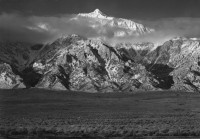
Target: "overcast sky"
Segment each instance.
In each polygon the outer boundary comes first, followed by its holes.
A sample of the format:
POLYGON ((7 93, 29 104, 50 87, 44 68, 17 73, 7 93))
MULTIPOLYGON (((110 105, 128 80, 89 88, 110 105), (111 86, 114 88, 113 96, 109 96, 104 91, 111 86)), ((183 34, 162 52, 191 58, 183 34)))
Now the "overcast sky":
POLYGON ((97 8, 98 8, 107 14, 119 17, 129 18, 150 19, 172 17, 200 17, 200 0, 0 0, 0 12, 18 13, 23 14, 29 15, 52 16, 56 16, 60 14, 66 14, 66 13, 70 14, 75 13, 90 12, 97 8))
POLYGON ((68 13, 68 14, 84 12, 90 12, 97 8, 110 15, 127 18, 138 18, 153 19, 157 18, 176 17, 200 17, 200 0, 0 0, 0 11, 2 12, 17 13, 29 15, 56 16, 60 14, 64 14, 68 13))
POLYGON ((18 40, 22 41, 43 42, 48 41, 54 39, 62 34, 70 34, 74 33, 82 35, 86 35, 86 37, 98 35, 92 28, 88 27, 88 24, 84 21, 79 21, 79 23, 68 22, 74 14, 81 13, 88 13, 93 11, 98 8, 107 15, 117 17, 132 19, 137 22, 141 23, 156 30, 158 34, 154 34, 154 40, 159 37, 168 38, 172 37, 177 36, 200 37, 200 0, 0 0, 0 40, 18 40))

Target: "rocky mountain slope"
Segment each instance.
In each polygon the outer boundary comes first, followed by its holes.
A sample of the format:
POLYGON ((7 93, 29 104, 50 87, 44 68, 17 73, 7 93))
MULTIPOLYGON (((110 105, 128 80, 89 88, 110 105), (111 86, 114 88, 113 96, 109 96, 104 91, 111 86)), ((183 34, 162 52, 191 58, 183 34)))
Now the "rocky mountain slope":
POLYGON ((19 71, 21 71, 28 67, 34 60, 36 58, 43 46, 42 44, 34 44, 23 42, 17 42, 1 41, 0 44, 0 60, 5 62, 11 65, 17 69, 19 71))
MULTIPOLYGON (((68 90, 72 90, 92 92, 112 92, 125 91, 130 92, 138 90, 173 90, 196 91, 200 91, 200 86, 199 82, 200 78, 200 45, 198 39, 179 38, 175 38, 166 42, 160 46, 155 46, 151 43, 137 43, 139 44, 122 43, 112 46, 100 40, 89 39, 76 35, 70 35, 59 38, 52 43, 44 45, 30 45, 26 51, 22 50, 23 47, 19 47, 21 51, 17 54, 18 49, 15 47, 7 47, 6 51, 2 48, 1 52, 5 51, 6 53, 0 57, 1 59, 0 73, 1 77, 0 86, 2 88, 15 88, 25 86, 27 88, 32 87, 68 90), (27 58, 23 59, 23 54, 28 54, 27 58)), ((5 43, 4 46, 8 46, 5 43)))
POLYGON ((169 89, 174 90, 195 91, 199 91, 199 78, 200 74, 199 67, 199 41, 185 38, 179 38, 168 41, 156 48, 152 43, 130 44, 118 44, 115 46, 111 46, 99 40, 91 40, 75 35, 58 38, 56 41, 51 44, 47 45, 36 61, 33 65, 34 70, 43 76, 35 87, 58 89, 76 90, 94 92, 100 91, 101 92, 126 91, 143 90, 164 90, 169 89))
POLYGON ((73 20, 77 20, 81 18, 84 19, 84 18, 88 21, 89 27, 90 25, 93 29, 97 29, 99 33, 100 34, 109 30, 110 32, 111 30, 110 35, 113 35, 113 37, 117 37, 134 36, 138 36, 153 32, 156 30, 143 26, 142 24, 137 23, 132 20, 121 18, 110 17, 101 12, 99 9, 96 9, 96 10, 90 13, 81 13, 71 19, 73 20))
POLYGON ((107 44, 101 36, 102 31, 112 30, 113 35, 116 39, 119 37, 130 36, 132 37, 146 34, 154 32, 154 30, 137 23, 132 20, 107 16, 97 9, 93 12, 89 13, 83 13, 73 16, 72 20, 84 19, 91 27, 99 31, 99 38, 86 38, 76 35, 63 36, 48 44, 36 44, 21 42, 16 42, 0 41, 0 88, 28 88, 32 87, 43 88, 84 91, 91 92, 131 92, 139 90, 171 90, 200 91, 200 40, 196 38, 188 38, 178 37, 170 40, 159 46, 155 46, 153 43, 147 42, 137 43, 133 44, 129 43, 107 44))
POLYGON ((43 47, 43 45, 41 44, 34 44, 22 42, 12 42, 4 41, 0 42, 0 63, 2 63, 1 66, 0 70, 1 76, 0 80, 1 80, 0 88, 11 88, 14 87, 13 84, 14 82, 14 84, 19 81, 26 85, 26 87, 34 86, 35 81, 37 83, 35 80, 39 75, 32 70, 32 65, 37 56, 40 52, 40 51, 43 47), (11 80, 9 81, 9 85, 6 87, 2 84, 8 84, 8 80, 7 79, 11 80), (31 77, 34 76, 34 78, 31 77), (20 78, 20 79, 18 78, 19 76, 20 78))
POLYGON ((35 62, 33 66, 35 70, 39 73, 43 75, 42 79, 40 81, 37 85, 37 87, 47 88, 75 90, 94 92, 100 91, 103 92, 108 92, 124 90, 133 90, 137 88, 143 88, 145 89, 152 88, 145 74, 147 73, 145 68, 143 65, 135 63, 131 58, 127 58, 123 53, 128 49, 114 48, 100 41, 90 40, 84 38, 76 35, 66 37, 60 38, 53 43, 47 46, 45 50, 39 58, 39 60, 35 62), (139 80, 141 80, 141 84, 139 80))
POLYGON ((23 83, 22 78, 20 78, 20 76, 13 73, 11 66, 5 63, 1 63, 0 66, 0 88, 3 89, 12 89, 19 88, 23 88, 25 87, 23 83))

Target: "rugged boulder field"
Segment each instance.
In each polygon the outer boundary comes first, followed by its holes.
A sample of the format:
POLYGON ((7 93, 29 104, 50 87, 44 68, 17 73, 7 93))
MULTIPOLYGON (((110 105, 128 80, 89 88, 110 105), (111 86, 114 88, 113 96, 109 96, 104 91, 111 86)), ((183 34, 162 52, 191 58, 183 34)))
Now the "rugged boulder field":
POLYGON ((16 88, 22 84, 28 88, 32 87, 41 88, 47 88, 61 90, 69 90, 93 92, 130 92, 142 90, 178 90, 192 92, 199 91, 200 69, 200 60, 199 55, 200 51, 199 40, 184 38, 175 38, 166 42, 162 45, 156 46, 152 43, 136 43, 138 44, 123 43, 117 44, 113 46, 99 39, 89 39, 76 35, 70 35, 59 38, 53 42, 45 45, 39 44, 35 45, 22 43, 17 43, 17 45, 5 42, 0 45, 2 55, 0 57, 1 63, 1 76, 11 79, 11 83, 6 86, 5 85, 8 80, 1 78, 1 88, 16 88), (9 78, 11 73, 12 73, 13 78, 9 78), (13 45, 16 47, 7 47, 13 45))

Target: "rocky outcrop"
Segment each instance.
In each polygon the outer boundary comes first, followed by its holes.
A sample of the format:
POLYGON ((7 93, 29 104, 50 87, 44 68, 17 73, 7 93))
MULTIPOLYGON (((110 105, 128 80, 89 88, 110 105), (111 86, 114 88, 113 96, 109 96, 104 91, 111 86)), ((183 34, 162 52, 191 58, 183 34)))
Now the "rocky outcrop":
POLYGON ((197 41, 184 38, 178 38, 169 41, 160 46, 156 47, 151 43, 129 44, 118 44, 114 47, 98 40, 89 40, 76 35, 63 37, 48 45, 46 47, 42 54, 34 64, 34 69, 38 71, 43 77, 37 85, 37 87, 59 88, 56 86, 62 86, 61 89, 95 92, 131 91, 140 90, 174 90, 197 91, 199 90, 199 86, 198 82, 199 78, 199 60, 198 56, 199 50, 199 42, 197 41))
POLYGON ((174 69, 171 73, 171 74, 173 77, 174 82, 173 89, 176 90, 195 91, 199 91, 199 78, 200 74, 197 74, 200 72, 199 69, 199 64, 200 46, 199 41, 195 41, 186 39, 178 39, 180 40, 176 40, 169 42, 170 44, 168 45, 173 46, 171 52, 171 57, 169 63, 174 69))
MULTIPOLYGON (((62 85, 62 89, 64 87, 69 90, 76 90, 94 92, 100 91, 101 92, 126 91, 130 91, 143 89, 144 90, 152 89, 155 88, 151 85, 144 65, 135 62, 130 58, 125 56, 122 50, 117 48, 112 47, 100 41, 90 40, 81 37, 79 36, 74 35, 62 38, 57 40, 53 43, 47 46, 46 53, 43 52, 38 61, 34 63, 33 68, 43 75, 44 75, 36 87, 41 87, 56 88, 57 84, 62 85)), ((134 54, 130 51, 130 55, 134 54)))
POLYGON ((1 63, 0 66, 0 88, 3 89, 10 89, 23 88, 25 87, 20 76, 17 75, 13 73, 12 68, 10 67, 11 66, 5 63, 1 63))
POLYGON ((162 72, 161 75, 163 76, 164 84, 171 84, 169 89, 174 90, 180 90, 192 92, 195 91, 199 91, 199 86, 198 82, 199 74, 199 59, 200 47, 199 42, 200 41, 191 39, 183 38, 177 38, 166 42, 161 46, 160 46, 154 51, 148 57, 152 59, 152 64, 154 65, 156 74, 159 74, 159 70, 158 66, 156 69, 155 65, 159 65, 163 66, 162 72))

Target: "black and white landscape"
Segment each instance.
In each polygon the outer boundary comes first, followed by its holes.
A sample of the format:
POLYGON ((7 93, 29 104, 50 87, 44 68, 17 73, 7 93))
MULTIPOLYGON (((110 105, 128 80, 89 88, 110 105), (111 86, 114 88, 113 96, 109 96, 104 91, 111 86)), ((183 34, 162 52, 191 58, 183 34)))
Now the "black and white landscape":
POLYGON ((200 94, 200 15, 200 0, 182 0, 111 0, 92 0, 38 0, 34 1, 26 0, 0 0, 0 126, 0 135, 4 138, 32 138, 36 139, 48 138, 117 138, 169 138, 182 138, 187 136, 196 138, 200 137, 200 94), (107 12, 101 11, 100 7, 107 12))

